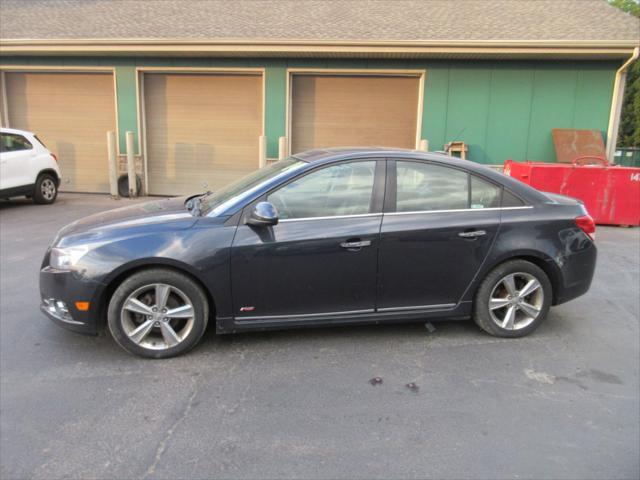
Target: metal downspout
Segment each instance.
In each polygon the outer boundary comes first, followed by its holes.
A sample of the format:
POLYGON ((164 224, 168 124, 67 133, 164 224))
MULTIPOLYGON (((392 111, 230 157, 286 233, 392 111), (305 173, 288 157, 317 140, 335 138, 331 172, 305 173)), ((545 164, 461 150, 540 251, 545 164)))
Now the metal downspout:
POLYGON ((631 56, 616 72, 614 83, 613 95, 608 126, 607 134, 606 155, 609 162, 613 161, 618 135, 621 112, 624 94, 626 75, 626 71, 630 64, 634 62, 639 57, 640 47, 635 47, 631 56))

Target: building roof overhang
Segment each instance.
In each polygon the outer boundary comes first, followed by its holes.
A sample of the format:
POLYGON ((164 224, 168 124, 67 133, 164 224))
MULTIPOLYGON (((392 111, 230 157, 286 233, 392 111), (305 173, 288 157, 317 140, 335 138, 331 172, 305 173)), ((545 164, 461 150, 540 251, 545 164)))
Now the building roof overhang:
POLYGON ((609 41, 543 40, 503 41, 481 40, 470 41, 450 40, 375 41, 223 39, 207 40, 155 39, 0 39, 0 51, 1 55, 33 56, 38 55, 55 56, 173 56, 264 57, 296 57, 434 59, 563 59, 586 60, 616 60, 628 58, 640 41, 609 41))

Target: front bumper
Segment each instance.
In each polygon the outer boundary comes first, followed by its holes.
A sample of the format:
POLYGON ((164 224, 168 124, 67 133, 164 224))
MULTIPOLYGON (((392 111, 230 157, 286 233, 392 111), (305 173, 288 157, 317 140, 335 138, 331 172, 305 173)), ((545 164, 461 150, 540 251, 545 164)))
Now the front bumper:
POLYGON ((40 270, 40 279, 41 311, 55 323, 63 327, 76 332, 94 335, 98 333, 99 327, 98 323, 100 307, 98 300, 102 284, 83 278, 80 272, 62 271, 46 266, 40 270), (90 302, 89 310, 83 311, 76 308, 76 302, 90 302))

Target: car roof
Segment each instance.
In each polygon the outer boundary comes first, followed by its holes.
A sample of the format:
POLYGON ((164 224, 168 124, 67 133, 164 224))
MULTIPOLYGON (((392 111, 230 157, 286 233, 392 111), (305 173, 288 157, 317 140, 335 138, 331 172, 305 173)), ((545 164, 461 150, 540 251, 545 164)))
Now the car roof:
POLYGON ((25 135, 34 135, 32 132, 24 130, 15 129, 2 127, 0 130, 1 133, 11 133, 25 135))
POLYGON ((515 179, 489 167, 469 160, 465 160, 442 153, 398 148, 380 147, 336 147, 311 150, 295 154, 293 157, 313 165, 326 164, 340 161, 364 158, 384 158, 421 160, 464 169, 482 176, 508 187, 513 192, 522 196, 529 202, 546 202, 547 198, 543 194, 531 187, 515 179))

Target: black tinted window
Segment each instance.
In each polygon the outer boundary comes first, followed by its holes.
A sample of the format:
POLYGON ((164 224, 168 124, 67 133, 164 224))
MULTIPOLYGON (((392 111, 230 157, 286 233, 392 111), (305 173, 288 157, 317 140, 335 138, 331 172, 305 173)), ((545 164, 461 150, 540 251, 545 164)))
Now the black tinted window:
POLYGON ((489 182, 472 175, 471 178, 471 209, 496 208, 500 207, 501 188, 489 182))
POLYGON ((320 169, 291 182, 268 196, 267 200, 277 208, 280 219, 303 218, 363 214, 369 213, 371 198, 373 190, 376 161, 364 161, 340 164, 320 169))
POLYGON ((16 151, 29 150, 33 148, 31 143, 24 137, 17 134, 5 133, 0 134, 1 152, 12 152, 16 151))
POLYGON ((502 207, 512 207, 523 206, 524 202, 517 197, 505 189, 504 188, 502 198, 502 207))
POLYGON ((401 212, 436 210, 463 209, 468 208, 468 175, 463 171, 426 163, 406 161, 397 161, 397 188, 396 211, 401 212))

